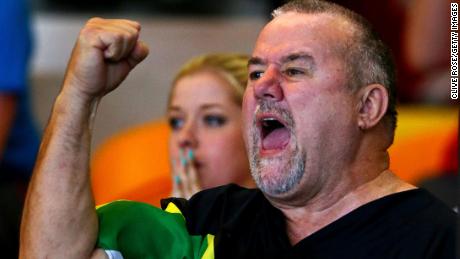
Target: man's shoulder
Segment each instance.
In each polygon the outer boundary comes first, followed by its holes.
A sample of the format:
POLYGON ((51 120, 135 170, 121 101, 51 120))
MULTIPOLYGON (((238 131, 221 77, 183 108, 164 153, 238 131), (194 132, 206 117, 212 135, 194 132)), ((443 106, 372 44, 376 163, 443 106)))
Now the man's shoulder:
POLYGON ((389 231, 391 231, 395 234, 391 238, 399 238, 398 246, 401 254, 405 254, 407 258, 455 258, 456 227, 458 220, 458 215, 449 207, 426 190, 422 189, 415 190, 397 194, 393 197, 394 207, 388 213, 392 226, 387 226, 389 231))
POLYGON ((456 223, 458 216, 453 209, 449 207, 426 190, 422 189, 414 189, 412 190, 396 193, 381 198, 363 206, 354 213, 359 218, 364 218, 375 219, 375 222, 382 223, 381 219, 385 219, 386 223, 392 225, 398 231, 409 230, 413 233, 426 232, 438 232, 451 229, 456 223))
POLYGON ((316 258, 339 258, 345 255, 351 258, 454 258, 456 222, 457 216, 455 212, 424 189, 415 189, 391 194, 366 204, 353 211, 303 240, 294 247, 292 258, 302 258, 303 255, 308 254, 316 258))
POLYGON ((439 226, 445 225, 448 226, 452 226, 455 222, 458 216, 453 209, 448 206, 425 189, 417 189, 415 190, 396 194, 394 199, 397 204, 395 207, 399 212, 402 219, 411 219, 410 222, 424 222, 439 226), (399 197, 399 201, 395 200, 399 197))
POLYGON ((433 195, 424 189, 415 189, 413 190, 393 194, 383 198, 375 204, 376 210, 369 210, 375 212, 373 216, 375 224, 371 224, 368 227, 372 228, 375 234, 372 238, 379 238, 379 247, 383 248, 382 254, 389 253, 399 253, 404 258, 454 258, 456 229, 456 224, 458 220, 458 216, 454 211, 433 195))

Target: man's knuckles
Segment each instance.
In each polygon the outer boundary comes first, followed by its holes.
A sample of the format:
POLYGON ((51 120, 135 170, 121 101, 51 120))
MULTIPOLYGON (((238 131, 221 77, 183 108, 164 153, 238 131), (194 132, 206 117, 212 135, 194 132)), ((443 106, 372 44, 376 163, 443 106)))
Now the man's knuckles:
POLYGON ((137 26, 141 27, 136 23, 127 27, 128 22, 123 22, 125 26, 116 25, 121 22, 118 20, 106 20, 99 18, 91 18, 80 32, 79 38, 79 42, 90 47, 95 47, 103 49, 110 48, 114 48, 108 53, 118 54, 118 51, 122 51, 127 48, 124 46, 134 46, 139 36, 139 30, 134 28, 137 26))

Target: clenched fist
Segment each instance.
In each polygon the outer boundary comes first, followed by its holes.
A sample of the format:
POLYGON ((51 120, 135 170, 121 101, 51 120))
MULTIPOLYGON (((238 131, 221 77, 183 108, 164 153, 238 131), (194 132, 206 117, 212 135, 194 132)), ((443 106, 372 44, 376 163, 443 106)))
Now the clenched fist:
POLYGON ((82 98, 86 101, 90 101, 94 99, 99 98, 116 88, 126 77, 130 71, 148 55, 148 48, 143 42, 139 41, 139 35, 141 27, 139 23, 133 21, 120 19, 110 19, 92 18, 86 24, 80 32, 69 63, 65 77, 63 91, 69 93, 74 97, 82 98))

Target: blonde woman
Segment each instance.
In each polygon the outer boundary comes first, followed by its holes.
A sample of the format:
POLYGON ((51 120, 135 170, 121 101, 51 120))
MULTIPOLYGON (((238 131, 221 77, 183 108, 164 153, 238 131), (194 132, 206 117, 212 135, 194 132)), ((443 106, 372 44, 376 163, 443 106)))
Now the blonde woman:
POLYGON ((248 56, 239 54, 209 54, 190 59, 180 70, 174 80, 168 103, 167 115, 171 131, 169 150, 173 172, 173 196, 188 198, 199 190, 218 186, 230 183, 234 183, 247 187, 255 186, 250 174, 249 166, 242 135, 241 103, 248 76, 247 69, 248 56))

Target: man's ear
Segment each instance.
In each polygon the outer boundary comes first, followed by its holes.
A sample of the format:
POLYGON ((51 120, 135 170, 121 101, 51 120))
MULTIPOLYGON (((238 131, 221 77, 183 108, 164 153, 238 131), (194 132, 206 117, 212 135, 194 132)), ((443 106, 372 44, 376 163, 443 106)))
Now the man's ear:
POLYGON ((385 114, 388 106, 388 92, 386 88, 382 85, 378 84, 371 84, 364 87, 358 91, 357 97, 359 98, 358 103, 358 126, 361 130, 365 130, 373 127, 378 124, 381 119, 385 114))

